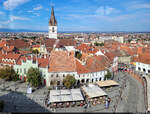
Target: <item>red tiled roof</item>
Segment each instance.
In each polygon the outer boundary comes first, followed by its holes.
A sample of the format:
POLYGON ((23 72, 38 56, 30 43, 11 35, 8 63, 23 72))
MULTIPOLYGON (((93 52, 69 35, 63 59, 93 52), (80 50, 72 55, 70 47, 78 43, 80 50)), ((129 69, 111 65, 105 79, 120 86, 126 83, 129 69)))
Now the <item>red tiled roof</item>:
POLYGON ((39 67, 43 67, 44 68, 48 66, 49 62, 49 58, 38 58, 38 63, 39 67))
POLYGON ((21 61, 25 61, 26 63, 26 57, 25 56, 21 56, 17 62, 16 64, 19 65, 23 64, 21 62, 21 61))
POLYGON ((30 44, 29 43, 24 41, 25 40, 19 39, 15 39, 17 40, 9 40, 5 41, 7 42, 7 45, 16 47, 17 48, 24 48, 29 47, 30 44))
POLYGON ((98 50, 98 49, 92 46, 88 46, 87 44, 82 44, 78 46, 77 45, 77 49, 81 50, 83 52, 88 53, 92 53, 93 54, 97 52, 98 50))
POLYGON ((59 39, 59 41, 56 47, 58 47, 58 48, 62 46, 75 46, 76 45, 76 41, 72 39, 59 39))
POLYGON ((131 56, 136 55, 138 50, 136 47, 131 47, 133 48, 126 46, 122 46, 121 45, 120 50, 124 50, 125 51, 131 56))
POLYGON ((47 52, 51 53, 49 52, 51 52, 53 48, 49 47, 50 48, 46 48, 47 52))
POLYGON ((14 63, 12 62, 6 61, 2 61, 2 59, 13 59, 17 62, 19 58, 21 55, 20 54, 8 53, 9 54, 4 54, 0 55, 0 63, 5 64, 9 64, 14 65, 14 63))
POLYGON ((27 51, 19 50, 19 53, 23 55, 25 54, 29 54, 33 52, 31 51, 27 51))
POLYGON ((40 45, 32 45, 32 48, 40 48, 40 45))
POLYGON ((5 47, 6 42, 7 41, 0 41, 0 47, 1 49, 4 45, 5 47))
POLYGON ((49 67, 50 65, 49 72, 72 72, 76 71, 76 66, 75 61, 74 52, 60 51, 52 51, 51 54, 50 58, 50 62, 49 67))
POLYGON ((3 46, 2 50, 9 52, 13 51, 14 50, 14 46, 3 46))
POLYGON ((105 54, 109 59, 112 64, 113 62, 114 58, 120 56, 121 56, 121 55, 120 51, 116 50, 108 50, 110 51, 105 53, 105 54))
POLYGON ((138 54, 138 56, 137 57, 133 57, 133 61, 136 62, 142 62, 140 63, 150 64, 150 54, 138 54))
POLYGON ((45 44, 46 47, 53 47, 53 46, 55 43, 56 39, 46 39, 42 41, 42 44, 45 44))
POLYGON ((77 60, 76 61, 76 69, 78 74, 82 74, 90 72, 88 70, 88 69, 77 60))
POLYGON ((78 61, 76 59, 76 66, 78 74, 81 74, 93 72, 103 71, 104 70, 108 67, 109 67, 110 63, 109 65, 108 59, 104 56, 91 56, 93 57, 89 57, 87 60, 85 65, 83 65, 78 61))
POLYGON ((16 60, 22 55, 20 54, 9 53, 7 53, 9 54, 5 55, 4 59, 14 59, 16 60))
MULTIPOLYGON (((75 46, 76 45, 76 41, 72 39, 59 39, 57 44, 56 47, 56 48, 60 48, 66 46, 75 46)), ((46 39, 42 41, 42 44, 45 44, 46 47, 54 47, 52 46, 56 43, 56 39, 46 39)))

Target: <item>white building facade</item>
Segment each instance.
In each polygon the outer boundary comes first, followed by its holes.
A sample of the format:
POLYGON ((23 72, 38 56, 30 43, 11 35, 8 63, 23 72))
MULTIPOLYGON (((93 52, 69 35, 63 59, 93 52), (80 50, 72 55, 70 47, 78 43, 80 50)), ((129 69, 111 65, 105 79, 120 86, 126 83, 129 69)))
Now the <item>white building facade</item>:
POLYGON ((147 73, 150 73, 150 64, 140 63, 142 62, 136 62, 136 71, 147 73))

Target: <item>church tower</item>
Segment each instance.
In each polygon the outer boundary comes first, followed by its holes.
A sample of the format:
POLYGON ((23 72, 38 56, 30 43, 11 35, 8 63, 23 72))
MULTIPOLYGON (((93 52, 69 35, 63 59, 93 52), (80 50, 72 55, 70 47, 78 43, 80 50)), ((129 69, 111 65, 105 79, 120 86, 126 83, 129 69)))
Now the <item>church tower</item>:
POLYGON ((49 22, 49 38, 57 39, 57 22, 55 18, 54 12, 54 8, 52 6, 51 11, 51 16, 49 22))

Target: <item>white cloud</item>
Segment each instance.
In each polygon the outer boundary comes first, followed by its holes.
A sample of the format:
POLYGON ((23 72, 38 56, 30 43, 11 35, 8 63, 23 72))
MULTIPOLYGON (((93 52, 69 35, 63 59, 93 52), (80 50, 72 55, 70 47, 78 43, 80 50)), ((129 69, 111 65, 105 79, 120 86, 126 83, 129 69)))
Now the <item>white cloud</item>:
POLYGON ((31 0, 6 0, 3 4, 4 8, 8 10, 12 10, 16 8, 16 7, 25 3, 31 0))
POLYGON ((0 15, 4 15, 5 13, 1 11, 0 10, 0 15))
POLYGON ((17 16, 10 15, 10 21, 21 20, 31 20, 29 18, 17 16))
POLYGON ((10 23, 9 19, 8 21, 1 21, 0 24, 1 25, 9 24, 10 23))
POLYGON ((133 9, 142 9, 146 8, 146 9, 150 8, 150 4, 145 4, 147 3, 143 4, 137 4, 130 7, 133 9))
POLYGON ((43 6, 41 5, 36 6, 38 7, 33 8, 33 10, 39 10, 43 8, 43 6))
POLYGON ((105 6, 103 6, 99 7, 96 11, 96 14, 99 15, 109 15, 113 13, 118 13, 120 11, 116 9, 108 6, 104 7, 105 6))
POLYGON ((131 10, 142 9, 150 9, 150 3, 147 3, 143 1, 131 1, 127 3, 126 2, 125 6, 127 10, 131 10))
POLYGON ((10 20, 6 21, 0 21, 0 28, 9 28, 10 24, 10 20))

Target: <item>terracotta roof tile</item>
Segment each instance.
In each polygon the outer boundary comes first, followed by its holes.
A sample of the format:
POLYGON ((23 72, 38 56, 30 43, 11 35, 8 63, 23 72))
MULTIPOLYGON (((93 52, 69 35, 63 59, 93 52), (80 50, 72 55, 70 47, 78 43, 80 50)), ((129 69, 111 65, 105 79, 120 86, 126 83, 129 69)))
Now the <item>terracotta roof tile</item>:
POLYGON ((77 59, 76 62, 76 66, 78 74, 81 74, 93 72, 97 72, 105 70, 108 66, 109 68, 110 63, 109 65, 108 59, 104 56, 91 56, 93 57, 88 57, 88 58, 85 65, 82 65, 77 59))
POLYGON ((5 55, 4 59, 14 59, 16 60, 22 55, 20 54, 9 53, 7 53, 9 54, 5 55))
POLYGON ((78 46, 77 45, 77 49, 81 50, 82 52, 95 54, 98 50, 98 49, 93 46, 89 46, 86 44, 82 44, 78 46))
POLYGON ((49 67, 50 65, 49 70, 49 72, 75 72, 76 70, 76 66, 75 61, 74 52, 60 51, 52 51, 51 54, 50 58, 50 62, 49 67))
POLYGON ((32 45, 32 48, 40 48, 40 45, 36 44, 38 45, 32 45))
POLYGON ((5 41, 7 42, 7 45, 16 47, 17 48, 24 48, 29 47, 30 44, 29 43, 24 41, 25 40, 19 39, 15 39, 17 40, 9 40, 5 41))
POLYGON ((2 50, 7 51, 5 52, 10 52, 14 50, 15 47, 13 46, 3 46, 2 50))

